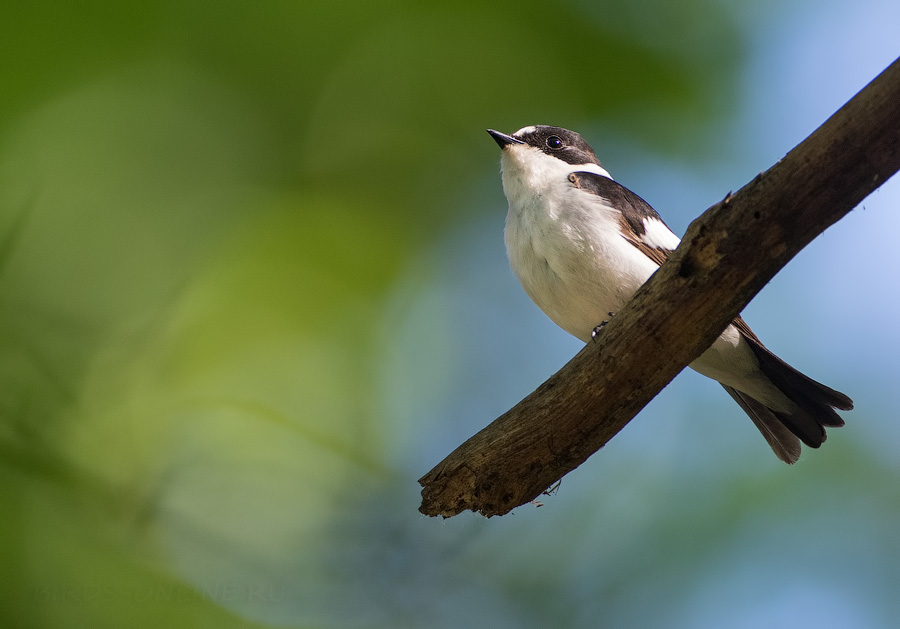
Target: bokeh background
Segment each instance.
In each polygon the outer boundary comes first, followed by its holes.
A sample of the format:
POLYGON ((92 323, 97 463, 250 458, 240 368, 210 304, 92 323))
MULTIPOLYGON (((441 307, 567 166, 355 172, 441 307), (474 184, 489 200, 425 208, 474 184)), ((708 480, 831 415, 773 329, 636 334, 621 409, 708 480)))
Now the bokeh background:
POLYGON ((854 397, 857 408, 819 451, 807 451, 792 469, 777 461, 750 422, 716 384, 688 371, 677 378, 607 447, 566 478, 555 494, 500 519, 464 514, 446 521, 420 516, 418 478, 457 445, 543 382, 580 348, 528 302, 508 267, 501 237, 506 208, 499 181, 497 148, 484 131, 547 122, 581 130, 617 179, 647 198, 680 234, 695 216, 781 157, 899 55, 900 5, 893 0, 743 3, 721 0, 598 2, 217 2, 5 2, 0 9, 0 608, 4 627, 423 627, 480 626, 503 627, 889 627, 900 615, 900 428, 895 397, 900 366, 897 242, 900 184, 892 180, 800 254, 744 312, 766 343, 797 367, 854 397))

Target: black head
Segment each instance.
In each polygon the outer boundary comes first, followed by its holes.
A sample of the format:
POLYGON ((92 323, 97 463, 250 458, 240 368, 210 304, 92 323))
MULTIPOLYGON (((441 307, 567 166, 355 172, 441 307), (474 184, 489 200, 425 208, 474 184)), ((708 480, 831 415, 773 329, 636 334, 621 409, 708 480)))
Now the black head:
POLYGON ((510 136, 492 130, 488 131, 502 148, 517 144, 526 144, 570 164, 577 165, 591 163, 601 165, 590 145, 577 133, 560 127, 544 125, 526 126, 510 136))

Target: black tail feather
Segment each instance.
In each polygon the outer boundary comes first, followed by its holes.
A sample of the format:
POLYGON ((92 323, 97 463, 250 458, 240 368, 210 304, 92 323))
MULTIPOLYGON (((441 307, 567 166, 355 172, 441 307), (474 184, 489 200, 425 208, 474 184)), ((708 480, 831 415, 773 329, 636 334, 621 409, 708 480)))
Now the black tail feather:
POLYGON ((797 409, 790 413, 774 410, 745 394, 726 386, 728 392, 749 415, 780 459, 788 463, 794 463, 799 456, 800 450, 799 440, 811 448, 818 448, 826 439, 825 427, 843 427, 844 421, 834 410, 852 410, 853 401, 844 394, 818 382, 801 373, 766 349, 742 320, 739 326, 758 361, 762 373, 787 397, 794 403, 797 409))
POLYGON ((749 396, 738 391, 724 384, 723 387, 748 415, 762 434, 778 458, 788 464, 793 464, 798 460, 801 452, 800 440, 772 411, 762 404, 749 396))
MULTIPOLYGON (((759 362, 763 373, 780 389, 793 399, 791 392, 798 392, 814 403, 847 411, 853 409, 853 402, 848 396, 814 380, 798 371, 760 344, 748 338, 750 345, 759 362)), ((845 423, 833 412, 836 424, 825 423, 826 426, 841 426, 845 423)))
POLYGON ((773 414, 807 445, 814 448, 819 447, 826 439, 825 427, 839 427, 844 425, 843 419, 835 412, 834 407, 844 410, 852 410, 853 404, 849 397, 822 384, 804 375, 767 350, 766 348, 751 341, 750 345, 759 362, 763 374, 799 408, 795 413, 788 413, 773 411, 773 414))

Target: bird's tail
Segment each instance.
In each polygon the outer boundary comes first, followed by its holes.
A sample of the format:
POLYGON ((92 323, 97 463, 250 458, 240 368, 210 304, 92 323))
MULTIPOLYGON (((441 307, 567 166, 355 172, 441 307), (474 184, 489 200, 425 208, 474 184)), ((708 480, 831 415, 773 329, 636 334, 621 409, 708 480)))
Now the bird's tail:
POLYGON ((756 338, 746 338, 758 361, 761 371, 771 382, 794 403, 796 409, 790 413, 773 410, 750 396, 731 387, 723 385, 726 390, 752 419, 779 459, 790 464, 796 462, 800 456, 801 441, 809 447, 818 448, 826 439, 825 427, 839 427, 844 425, 844 421, 834 410, 851 410, 854 404, 849 397, 802 374, 769 351, 756 338))

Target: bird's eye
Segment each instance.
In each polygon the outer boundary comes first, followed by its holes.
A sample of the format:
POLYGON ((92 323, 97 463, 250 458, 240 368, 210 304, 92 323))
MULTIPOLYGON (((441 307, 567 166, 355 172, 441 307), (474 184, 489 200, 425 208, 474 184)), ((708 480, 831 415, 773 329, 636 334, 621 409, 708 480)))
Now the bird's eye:
POLYGON ((555 150, 559 149, 563 147, 564 143, 560 137, 554 135, 550 136, 546 139, 546 146, 551 149, 555 150))

